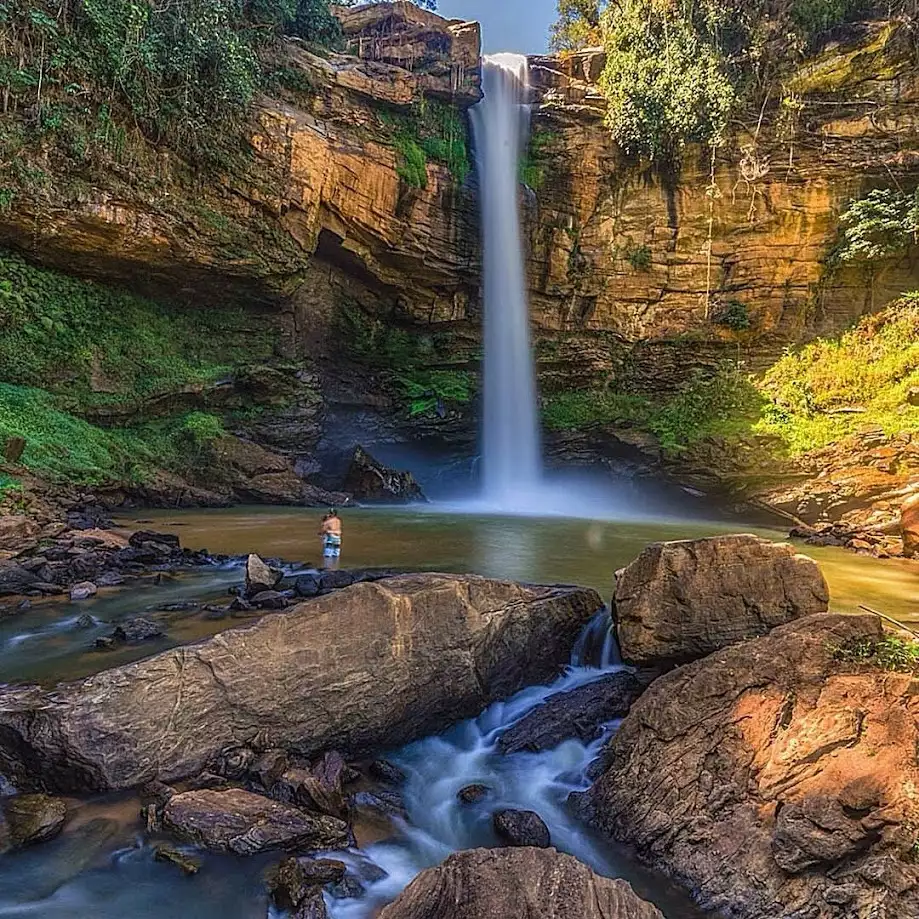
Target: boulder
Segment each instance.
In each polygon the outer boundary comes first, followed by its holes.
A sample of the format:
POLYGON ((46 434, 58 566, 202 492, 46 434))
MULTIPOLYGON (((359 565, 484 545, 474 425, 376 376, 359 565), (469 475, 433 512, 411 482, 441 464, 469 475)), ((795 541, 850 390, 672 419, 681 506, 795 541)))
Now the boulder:
POLYGON ((518 848, 468 850, 452 855, 440 865, 422 872, 393 903, 382 910, 380 919, 564 919, 664 919, 656 907, 638 897, 627 882, 601 877, 575 858, 550 849, 518 848))
POLYGON ((253 553, 248 556, 246 564, 246 596, 250 598, 260 593, 273 590, 282 579, 283 573, 280 569, 274 568, 265 563, 258 555, 253 553))
POLYGON ((878 618, 822 615, 791 622, 763 637, 718 652, 659 678, 636 703, 605 751, 606 770, 588 792, 575 796, 576 808, 601 834, 635 849, 640 857, 690 888, 702 908, 722 910, 735 918, 919 915, 919 866, 913 859, 916 818, 915 788, 919 786, 919 700, 915 673, 889 673, 863 657, 882 634, 878 618), (845 901, 843 914, 827 907, 845 901))
POLYGON ((286 608, 289 604, 289 598, 283 593, 273 590, 265 590, 257 593, 250 599, 251 606, 261 609, 270 610, 280 610, 286 608))
POLYGON ((827 612, 829 597, 827 585, 815 561, 798 554, 790 544, 776 544, 752 535, 734 535, 649 545, 617 578, 614 603, 618 638, 622 656, 628 662, 638 664, 676 664, 694 660, 735 643, 765 634, 772 628, 803 616, 827 612))
POLYGON ((341 882, 346 872, 346 865, 342 862, 331 859, 315 859, 302 857, 286 859, 271 870, 267 879, 271 898, 279 909, 295 912, 313 899, 325 884, 341 882))
POLYGON ((12 561, 0 560, 0 597, 25 593, 33 588, 40 578, 20 565, 12 561))
POLYGON ((155 861, 174 864, 177 867, 187 876, 192 876, 198 873, 202 865, 201 860, 190 855, 172 846, 162 844, 156 846, 154 850, 154 857, 155 861))
POLYGON ((165 631, 159 623, 140 617, 135 617, 123 621, 116 626, 112 637, 117 641, 132 644, 140 643, 160 637, 165 636, 165 631))
POLYGON ((11 797, 0 800, 0 822, 5 821, 9 843, 15 848, 50 840, 59 834, 64 824, 67 813, 65 801, 45 794, 26 794, 11 797))
POLYGON ((485 785, 477 783, 462 787, 457 793, 457 798, 459 802, 465 805, 472 805, 482 802, 490 793, 490 789, 485 785))
POLYGON ((527 586, 469 576, 424 574, 353 585, 186 647, 177 648, 49 690, 38 687, 0 688, 0 771, 26 790, 43 781, 48 788, 74 791, 130 788, 156 778, 167 782, 199 774, 230 748, 296 749, 304 756, 316 756, 332 748, 354 756, 401 745, 480 712, 488 703, 511 695, 526 686, 551 680, 567 662, 580 630, 603 603, 594 591, 580 588, 527 586))
POLYGON ((346 845, 348 838, 348 827, 344 822, 331 817, 310 815, 299 809, 241 789, 213 790, 204 789, 176 794, 166 804, 163 815, 163 826, 183 838, 212 850, 244 855, 277 849, 300 851, 332 848, 346 845))
POLYGON ((605 676, 593 682, 552 696, 505 731, 497 741, 498 750, 505 755, 523 751, 538 752, 554 748, 567 739, 576 738, 584 742, 596 739, 602 731, 602 726, 608 722, 625 716, 646 685, 631 672, 623 671, 605 676))
POLYGON ((361 447, 357 447, 354 452, 349 469, 346 475, 342 488, 358 501, 366 502, 399 503, 412 503, 427 500, 410 472, 402 472, 390 469, 378 461, 361 447))
POLYGON ((903 504, 900 515, 900 533, 903 543, 903 553, 908 558, 914 558, 919 557, 919 494, 915 494, 903 504))
POLYGON ((544 821, 535 812, 519 810, 509 809, 497 812, 493 816, 493 824, 496 834, 507 846, 547 848, 551 845, 550 832, 544 821))

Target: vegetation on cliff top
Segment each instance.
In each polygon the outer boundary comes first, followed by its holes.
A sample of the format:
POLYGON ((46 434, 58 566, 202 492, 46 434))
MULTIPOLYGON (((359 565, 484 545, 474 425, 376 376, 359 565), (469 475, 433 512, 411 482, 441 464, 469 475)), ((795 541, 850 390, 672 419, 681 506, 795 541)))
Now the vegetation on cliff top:
POLYGON ((607 64, 600 84, 609 102, 608 124, 615 138, 628 153, 666 162, 677 159, 686 143, 721 143, 730 119, 742 104, 753 103, 758 109, 770 95, 780 94, 783 75, 828 29, 857 19, 915 15, 919 5, 913 0, 638 0, 558 0, 559 18, 553 30, 553 46, 569 51, 601 43, 607 51, 607 64))

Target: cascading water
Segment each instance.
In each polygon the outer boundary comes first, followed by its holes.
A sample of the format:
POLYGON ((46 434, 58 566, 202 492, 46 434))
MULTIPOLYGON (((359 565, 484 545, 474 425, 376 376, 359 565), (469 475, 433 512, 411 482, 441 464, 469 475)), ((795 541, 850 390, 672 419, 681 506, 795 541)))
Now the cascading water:
POLYGON ((484 99, 472 109, 472 122, 476 145, 482 224, 485 353, 484 376, 483 474, 485 497, 490 504, 506 510, 528 510, 541 478, 541 457, 534 367, 531 348, 518 198, 518 163, 528 135, 528 61, 523 55, 501 54, 484 58, 483 66, 484 99))

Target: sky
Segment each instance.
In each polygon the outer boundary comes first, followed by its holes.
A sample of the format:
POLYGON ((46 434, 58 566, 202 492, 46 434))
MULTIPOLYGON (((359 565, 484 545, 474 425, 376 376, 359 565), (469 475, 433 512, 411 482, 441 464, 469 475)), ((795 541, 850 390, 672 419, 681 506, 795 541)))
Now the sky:
POLYGON ((510 51, 529 54, 545 52, 548 44, 548 28, 555 18, 557 0, 438 0, 438 13, 447 18, 457 18, 481 21, 484 53, 510 51))

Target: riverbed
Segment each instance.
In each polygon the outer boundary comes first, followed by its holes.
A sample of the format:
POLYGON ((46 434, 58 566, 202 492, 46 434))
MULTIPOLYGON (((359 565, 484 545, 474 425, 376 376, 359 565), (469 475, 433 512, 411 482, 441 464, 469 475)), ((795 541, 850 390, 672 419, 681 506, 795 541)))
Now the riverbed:
MULTIPOLYGON (((552 687, 535 687, 463 724, 390 754, 408 776, 404 797, 410 819, 382 837, 367 838, 364 850, 346 856, 353 879, 366 887, 362 896, 328 901, 332 919, 367 919, 427 865, 436 864, 454 849, 494 843, 489 819, 494 806, 534 808, 547 820, 555 843, 608 875, 628 877, 640 894, 655 901, 669 919, 690 919, 701 914, 665 879, 634 865, 625 853, 600 844, 575 821, 565 804, 569 792, 586 787, 585 769, 601 745, 571 741, 543 754, 500 755, 493 744, 500 731, 551 693, 594 678, 616 665, 606 659, 601 670, 575 668, 552 687), (488 785, 493 797, 472 809, 458 805, 455 792, 473 781, 488 785)), ((0 918, 69 916, 222 919, 265 917, 268 907, 261 872, 276 858, 240 859, 205 854, 202 872, 194 878, 183 878, 174 866, 154 862, 152 841, 142 835, 136 798, 119 795, 90 802, 71 802, 72 815, 65 833, 54 842, 4 858, 0 864, 0 918)), ((742 523, 661 517, 594 520, 511 516, 434 507, 402 509, 345 510, 342 566, 467 572, 531 582, 580 584, 595 587, 606 600, 611 595, 614 571, 631 561, 648 542, 747 531, 780 541, 782 531, 742 523)), ((239 563, 130 584, 79 604, 50 600, 0 623, 0 671, 4 680, 40 679, 46 682, 75 677, 242 623, 178 616, 170 624, 168 637, 146 646, 105 653, 89 650, 92 637, 125 616, 193 600, 226 603, 228 591, 243 580, 239 563), (76 620, 89 611, 94 624, 79 628, 76 620)), ((257 553, 307 565, 321 563, 317 533, 320 513, 311 509, 246 507, 223 510, 144 512, 118 521, 122 526, 175 532, 185 546, 229 554, 257 553)), ((801 548, 819 561, 831 587, 833 609, 854 613, 863 602, 904 620, 919 621, 919 567, 904 561, 881 561, 840 550, 801 548)))

